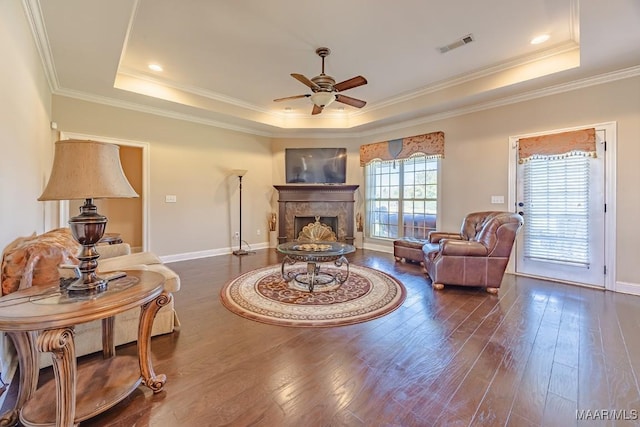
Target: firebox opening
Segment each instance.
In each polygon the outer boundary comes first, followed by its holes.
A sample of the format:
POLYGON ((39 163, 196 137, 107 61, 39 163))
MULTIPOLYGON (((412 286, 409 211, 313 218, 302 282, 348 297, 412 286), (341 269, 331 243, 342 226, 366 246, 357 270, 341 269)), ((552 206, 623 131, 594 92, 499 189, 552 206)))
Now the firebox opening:
MULTIPOLYGON (((315 222, 317 218, 314 216, 294 216, 294 235, 297 240, 300 233, 304 227, 315 222)), ((337 235, 338 227, 338 217, 323 217, 319 217, 319 222, 326 225, 330 227, 333 232, 337 235)))

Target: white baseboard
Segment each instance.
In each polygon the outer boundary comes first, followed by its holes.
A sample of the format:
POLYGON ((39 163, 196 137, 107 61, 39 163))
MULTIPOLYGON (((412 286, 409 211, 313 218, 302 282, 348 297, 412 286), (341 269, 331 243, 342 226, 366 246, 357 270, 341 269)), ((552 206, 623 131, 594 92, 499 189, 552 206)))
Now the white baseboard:
POLYGON ((364 249, 372 250, 381 252, 386 253, 393 253, 393 246, 365 242, 364 245, 364 249))
MULTIPOLYGON (((233 248, 229 247, 227 248, 221 248, 202 251, 159 256, 162 261, 166 263, 190 260, 230 254, 238 247, 233 248)), ((378 244, 374 243, 364 243, 364 249, 372 250, 387 253, 393 253, 393 247, 389 245, 378 244)), ((243 245, 243 249, 250 250, 270 249, 270 246, 269 242, 262 242, 249 245, 243 245)))
POLYGON ((640 296, 640 284, 638 283, 633 283, 617 281, 615 285, 615 292, 619 292, 622 293, 635 295, 640 296))
POLYGON ((213 249, 202 251, 177 254, 169 255, 159 256, 162 262, 166 263, 189 260, 203 258, 211 257, 220 255, 229 254, 232 252, 232 248, 221 248, 219 249, 213 249))
MULTIPOLYGON (((180 254, 167 255, 159 256, 162 262, 166 263, 190 260, 210 257, 231 254, 234 250, 239 249, 236 247, 232 248, 230 247, 225 248, 211 249, 203 251, 182 253, 180 254)), ((269 248, 269 242, 262 242, 249 245, 245 244, 243 245, 243 249, 251 251, 252 250, 266 249, 269 248)))

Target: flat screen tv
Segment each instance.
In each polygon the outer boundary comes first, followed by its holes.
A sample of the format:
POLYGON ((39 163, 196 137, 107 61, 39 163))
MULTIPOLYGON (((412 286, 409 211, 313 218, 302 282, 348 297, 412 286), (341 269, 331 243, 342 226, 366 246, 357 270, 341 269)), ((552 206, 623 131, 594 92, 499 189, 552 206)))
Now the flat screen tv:
POLYGON ((325 184, 342 184, 346 183, 346 148, 294 148, 285 150, 286 183, 292 183, 325 184))

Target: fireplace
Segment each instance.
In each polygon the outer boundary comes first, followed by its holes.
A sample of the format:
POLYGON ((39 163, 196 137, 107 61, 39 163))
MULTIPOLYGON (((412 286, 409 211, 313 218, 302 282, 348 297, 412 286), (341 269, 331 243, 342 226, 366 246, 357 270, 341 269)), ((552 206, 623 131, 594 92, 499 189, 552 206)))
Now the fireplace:
POLYGON ((278 236, 279 243, 295 240, 301 228, 306 225, 315 221, 315 217, 320 217, 320 222, 331 227, 338 240, 346 243, 353 244, 354 238, 354 206, 355 202, 354 195, 358 185, 309 185, 299 184, 297 185, 274 185, 279 193, 279 232, 278 236))

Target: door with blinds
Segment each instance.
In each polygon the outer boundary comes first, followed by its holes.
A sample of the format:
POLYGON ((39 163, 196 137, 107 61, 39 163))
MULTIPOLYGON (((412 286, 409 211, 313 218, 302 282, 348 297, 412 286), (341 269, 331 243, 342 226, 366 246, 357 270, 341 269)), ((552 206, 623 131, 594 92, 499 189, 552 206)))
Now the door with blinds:
POLYGON ((563 281, 604 287, 605 283, 605 154, 605 131, 594 128, 526 138, 521 138, 518 142, 517 191, 517 209, 524 217, 524 225, 516 247, 516 264, 515 269, 517 273, 563 281))

